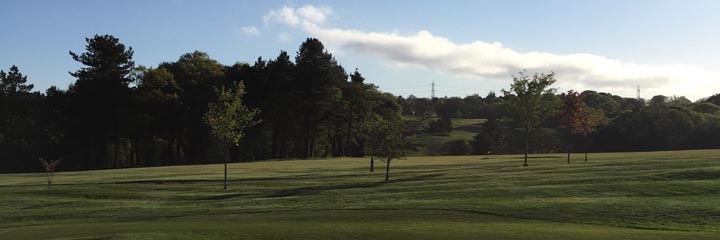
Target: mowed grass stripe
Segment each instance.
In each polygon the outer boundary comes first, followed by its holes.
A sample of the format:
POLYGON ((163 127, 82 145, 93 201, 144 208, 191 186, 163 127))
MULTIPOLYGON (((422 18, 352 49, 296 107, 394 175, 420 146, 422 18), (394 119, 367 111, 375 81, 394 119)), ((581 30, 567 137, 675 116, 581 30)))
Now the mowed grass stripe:
POLYGON ((391 182, 383 182, 384 163, 377 160, 375 172, 368 172, 369 159, 348 158, 237 163, 230 165, 231 191, 222 191, 222 165, 181 166, 57 173, 53 190, 47 191, 42 174, 0 174, 0 233, 4 239, 87 238, 133 239, 138 238, 169 239, 225 239, 233 237, 240 239, 377 239, 431 239, 435 238, 484 239, 719 239, 720 233, 720 150, 590 154, 589 162, 584 162, 583 154, 575 154, 568 165, 564 154, 533 155, 529 167, 522 167, 519 155, 444 157, 412 157, 391 162, 391 182))

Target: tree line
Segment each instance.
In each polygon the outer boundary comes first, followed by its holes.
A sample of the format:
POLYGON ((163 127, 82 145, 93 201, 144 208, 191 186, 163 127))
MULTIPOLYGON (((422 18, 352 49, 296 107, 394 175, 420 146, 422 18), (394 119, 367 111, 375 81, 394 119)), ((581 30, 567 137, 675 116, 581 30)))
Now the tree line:
MULTIPOLYGON (((411 96, 399 99, 404 115, 409 117, 408 125, 420 133, 446 135, 453 130, 452 121, 456 119, 469 118, 487 119, 485 123, 478 127, 476 136, 471 140, 449 140, 441 149, 433 149, 430 155, 455 155, 524 153, 527 146, 529 153, 580 152, 617 152, 720 148, 720 93, 694 102, 682 96, 669 96, 658 95, 648 99, 628 98, 589 90, 581 92, 572 91, 561 93, 555 92, 550 83, 545 86, 536 99, 528 99, 523 101, 539 101, 538 105, 518 105, 514 96, 515 92, 508 90, 501 97, 492 92, 484 97, 477 95, 428 99, 411 96)), ((528 79, 543 78, 547 75, 527 76, 521 73, 514 77, 513 85, 525 79, 524 86, 528 87, 528 79)))
POLYGON ((206 163, 286 158, 339 157, 371 156, 371 169, 374 156, 396 158, 404 155, 402 150, 416 147, 406 141, 418 133, 446 134, 453 130, 452 121, 459 118, 486 119, 472 140, 451 140, 431 155, 440 155, 572 152, 640 151, 720 147, 720 94, 693 102, 683 97, 656 96, 649 100, 622 97, 593 91, 558 93, 551 86, 555 81, 553 73, 528 75, 523 72, 513 77, 513 84, 500 97, 493 92, 484 97, 478 96, 434 98, 402 97, 379 91, 377 86, 367 83, 358 69, 349 74, 318 39, 309 38, 301 44, 294 58, 284 50, 274 59, 259 58, 252 64, 241 62, 227 66, 198 51, 181 55, 178 60, 151 66, 136 66, 133 60, 134 51, 112 35, 97 35, 86 39, 86 50, 81 53, 69 52, 70 57, 84 66, 69 73, 76 80, 66 89, 51 87, 43 92, 36 91, 16 66, 0 73, 0 172, 40 171, 39 159, 63 159, 62 170, 75 170, 206 163), (231 117, 224 117, 211 109, 224 99, 226 104, 236 104, 223 94, 232 88, 242 92, 238 107, 256 110, 238 139, 212 133, 225 131, 209 123, 209 115, 227 124, 240 124, 231 117))
MULTIPOLYGON (((182 55, 177 61, 161 63, 155 67, 135 66, 133 59, 133 50, 112 35, 97 35, 86 39, 87 45, 84 53, 70 52, 70 57, 82 64, 82 68, 69 73, 77 80, 65 90, 53 86, 42 93, 35 90, 16 66, 0 74, 2 93, 0 97, 0 172, 39 171, 38 159, 64 159, 61 168, 67 170, 94 169, 222 162, 228 156, 232 161, 278 158, 303 158, 341 156, 363 156, 374 151, 369 134, 375 128, 388 125, 402 126, 401 108, 395 96, 379 91, 377 86, 367 83, 358 69, 349 74, 324 47, 319 40, 310 38, 301 44, 294 59, 284 50, 275 58, 268 60, 259 58, 252 64, 238 63, 227 67, 199 51, 182 55), (231 89, 244 82, 243 106, 258 110, 257 123, 245 130, 243 140, 235 141, 225 150, 228 145, 212 133, 207 117, 212 104, 221 98, 223 89, 231 89)), ((402 131, 396 127, 392 131, 402 131)))

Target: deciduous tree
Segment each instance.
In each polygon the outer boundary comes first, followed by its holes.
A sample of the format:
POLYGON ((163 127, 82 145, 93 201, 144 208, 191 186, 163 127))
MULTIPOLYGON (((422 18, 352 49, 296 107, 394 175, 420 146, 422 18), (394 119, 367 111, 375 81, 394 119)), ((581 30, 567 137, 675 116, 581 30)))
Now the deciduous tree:
POLYGON ((543 73, 537 73, 531 76, 527 75, 524 71, 513 77, 513 82, 509 90, 502 90, 508 102, 509 111, 511 120, 522 130, 525 137, 525 149, 524 162, 523 166, 528 166, 529 137, 533 129, 540 125, 557 107, 557 103, 553 100, 555 89, 549 87, 556 82, 553 71, 547 74, 543 73))
MULTIPOLYGON (((243 96, 245 93, 245 88, 243 82, 239 82, 233 88, 229 89, 221 88, 219 95, 216 101, 210 103, 205 119, 206 123, 210 126, 214 135, 226 144, 226 148, 228 152, 231 144, 235 146, 240 145, 242 139, 245 134, 245 129, 260 122, 254 119, 260 110, 246 107, 243 103, 243 96)), ((228 189, 227 169, 227 165, 229 158, 229 154, 226 154, 224 168, 224 189, 228 189)))
POLYGON ((385 181, 389 181, 390 164, 392 160, 405 156, 405 141, 402 134, 402 122, 389 119, 378 118, 371 123, 371 127, 369 143, 369 148, 370 146, 372 156, 377 157, 385 161, 386 167, 385 181))

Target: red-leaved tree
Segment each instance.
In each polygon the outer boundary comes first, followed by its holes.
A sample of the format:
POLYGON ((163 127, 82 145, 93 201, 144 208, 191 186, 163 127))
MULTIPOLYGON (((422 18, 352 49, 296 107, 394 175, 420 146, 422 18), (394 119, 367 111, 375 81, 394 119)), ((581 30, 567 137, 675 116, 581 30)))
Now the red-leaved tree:
MULTIPOLYGON (((559 114, 559 124, 561 128, 567 129, 570 136, 572 138, 577 135, 581 135, 586 136, 594 131, 599 122, 596 112, 588 109, 587 110, 583 100, 583 96, 579 93, 571 90, 562 98, 563 102, 559 114)), ((573 141, 567 140, 567 160, 570 164, 571 142, 573 141)), ((587 161, 587 150, 585 156, 585 161, 587 161)))

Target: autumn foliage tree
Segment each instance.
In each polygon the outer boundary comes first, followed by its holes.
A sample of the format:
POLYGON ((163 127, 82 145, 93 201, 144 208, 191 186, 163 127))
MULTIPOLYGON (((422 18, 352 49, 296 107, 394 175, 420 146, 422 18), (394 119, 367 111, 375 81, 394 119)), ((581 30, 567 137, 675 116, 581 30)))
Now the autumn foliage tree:
MULTIPOLYGON (((562 98, 562 105, 559 114, 559 124, 561 128, 567 129, 569 136, 573 137, 579 135, 587 136, 589 134, 595 129, 598 124, 598 119, 593 117, 593 111, 586 109, 582 94, 575 91, 571 90, 562 98)), ((567 140, 567 162, 570 163, 571 143, 573 141, 567 140)), ((587 160, 587 152, 586 154, 586 162, 587 160)))

